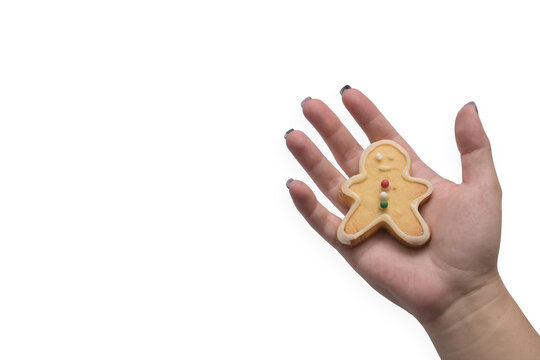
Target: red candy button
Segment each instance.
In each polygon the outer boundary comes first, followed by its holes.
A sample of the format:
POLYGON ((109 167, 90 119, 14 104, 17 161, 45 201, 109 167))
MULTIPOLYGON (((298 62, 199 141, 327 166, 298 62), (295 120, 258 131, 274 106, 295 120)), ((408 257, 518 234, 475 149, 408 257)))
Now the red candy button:
POLYGON ((387 189, 389 186, 390 185, 388 180, 386 179, 385 179, 381 181, 381 187, 385 189, 387 189))

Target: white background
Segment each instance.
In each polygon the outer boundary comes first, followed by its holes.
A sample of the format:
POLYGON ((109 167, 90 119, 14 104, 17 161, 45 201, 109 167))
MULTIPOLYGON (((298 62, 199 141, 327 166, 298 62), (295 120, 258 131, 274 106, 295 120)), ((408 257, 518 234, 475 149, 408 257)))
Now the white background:
POLYGON ((339 89, 346 84, 364 90, 429 165, 451 180, 460 181, 460 164, 453 133, 455 114, 468 101, 475 100, 491 143, 503 191, 503 236, 498 266, 506 284, 533 325, 540 329, 540 311, 538 210, 540 91, 539 21, 534 1, 492 2, 454 1, 443 5, 433 1, 228 1, 1 1, 0 6, 0 359, 437 359, 427 334, 414 318, 376 293, 305 223, 292 204, 284 182, 291 176, 312 183, 285 147, 283 135, 290 128, 302 129, 329 155, 328 149, 303 117, 299 102, 307 96, 324 100, 343 119, 364 146, 368 142, 341 103, 339 89))

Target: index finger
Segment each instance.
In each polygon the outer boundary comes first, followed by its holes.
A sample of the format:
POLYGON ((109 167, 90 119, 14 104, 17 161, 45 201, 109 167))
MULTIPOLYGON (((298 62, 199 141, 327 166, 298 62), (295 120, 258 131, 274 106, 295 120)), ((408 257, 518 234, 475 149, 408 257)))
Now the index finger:
POLYGON ((431 180, 440 177, 424 163, 422 161, 412 148, 401 136, 379 110, 363 93, 356 89, 352 88, 346 86, 345 90, 342 89, 342 101, 347 109, 365 133, 370 141, 373 142, 384 139, 392 140, 398 143, 405 148, 411 157, 413 170, 417 175, 431 180))

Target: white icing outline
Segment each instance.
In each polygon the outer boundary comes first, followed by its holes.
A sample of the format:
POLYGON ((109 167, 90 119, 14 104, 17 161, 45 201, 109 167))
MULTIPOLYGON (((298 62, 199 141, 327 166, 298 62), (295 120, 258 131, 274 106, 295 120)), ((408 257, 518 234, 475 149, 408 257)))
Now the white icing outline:
POLYGON ((359 174, 353 176, 344 182, 341 187, 342 193, 353 199, 354 202, 339 226, 337 232, 337 240, 344 245, 352 245, 353 240, 357 239, 376 226, 381 224, 390 227, 391 232, 398 236, 402 241, 414 247, 420 246, 426 243, 430 237, 430 232, 429 227, 419 212, 419 207, 432 193, 433 189, 431 183, 425 179, 410 177, 411 160, 409 155, 402 146, 391 140, 381 140, 373 143, 365 149, 361 156, 359 164, 359 174), (365 167, 365 163, 369 153, 380 145, 389 145, 394 147, 402 153, 406 158, 406 164, 401 176, 406 180, 421 183, 427 186, 427 190, 423 195, 412 201, 411 206, 413 213, 422 226, 423 234, 419 236, 412 236, 405 233, 399 228, 388 214, 382 214, 374 219, 374 220, 357 233, 353 234, 346 233, 344 229, 346 224, 359 206, 361 200, 359 196, 349 188, 354 184, 362 182, 367 176, 367 171, 365 167))

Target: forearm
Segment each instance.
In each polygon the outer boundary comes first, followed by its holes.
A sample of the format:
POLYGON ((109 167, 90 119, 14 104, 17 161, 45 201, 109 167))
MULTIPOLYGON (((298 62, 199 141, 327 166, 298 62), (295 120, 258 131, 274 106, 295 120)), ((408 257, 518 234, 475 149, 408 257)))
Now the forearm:
POLYGON ((526 318, 502 282, 498 275, 495 279, 480 289, 456 301, 438 318, 428 323, 423 324, 438 352, 442 360, 461 360, 468 359, 483 360, 514 359, 527 360, 540 359, 540 337, 526 318))

